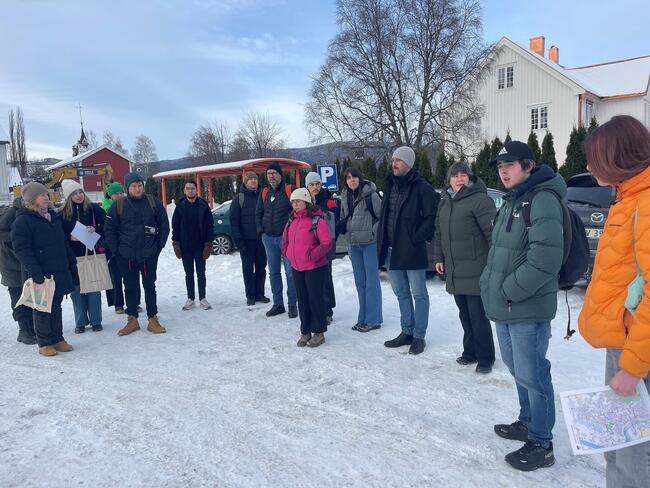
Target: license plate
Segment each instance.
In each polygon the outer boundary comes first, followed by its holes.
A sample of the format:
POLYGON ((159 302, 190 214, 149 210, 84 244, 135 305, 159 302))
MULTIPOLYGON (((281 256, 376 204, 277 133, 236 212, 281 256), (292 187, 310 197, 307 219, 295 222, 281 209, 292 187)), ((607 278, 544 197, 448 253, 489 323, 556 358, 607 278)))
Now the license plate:
POLYGON ((595 228, 588 228, 584 230, 586 230, 586 234, 587 238, 599 239, 602 235, 603 231, 603 229, 595 228))

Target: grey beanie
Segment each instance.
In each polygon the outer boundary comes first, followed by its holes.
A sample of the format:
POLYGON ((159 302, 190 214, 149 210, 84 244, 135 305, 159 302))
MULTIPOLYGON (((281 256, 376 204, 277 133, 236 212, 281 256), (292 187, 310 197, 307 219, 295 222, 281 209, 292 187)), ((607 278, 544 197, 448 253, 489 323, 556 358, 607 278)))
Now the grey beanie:
POLYGON ((469 164, 461 161, 462 162, 457 162, 451 165, 448 169, 446 176, 446 183, 449 184, 450 178, 455 175, 461 172, 467 174, 471 181, 473 173, 469 164))
POLYGON ((37 182, 32 181, 23 186, 22 191, 22 197, 24 202, 30 203, 34 203, 37 197, 43 193, 48 193, 48 188, 42 184, 37 182))
POLYGON ((416 159, 415 153, 412 148, 407 146, 403 146, 396 149, 395 150, 392 156, 392 160, 398 159, 404 161, 405 164, 411 168, 412 168, 415 162, 415 157, 416 159))
POLYGON ((310 172, 306 175, 305 180, 305 186, 307 186, 311 183, 316 183, 314 182, 322 183, 320 176, 315 172, 310 172))

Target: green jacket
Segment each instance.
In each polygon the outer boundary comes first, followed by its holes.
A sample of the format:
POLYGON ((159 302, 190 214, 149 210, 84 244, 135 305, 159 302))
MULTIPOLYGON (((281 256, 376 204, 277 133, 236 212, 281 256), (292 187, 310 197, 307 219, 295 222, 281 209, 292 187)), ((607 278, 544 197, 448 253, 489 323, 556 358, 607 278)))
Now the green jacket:
POLYGON ((113 198, 108 197, 106 197, 106 195, 102 201, 101 206, 105 212, 108 212, 113 204, 115 202, 111 199, 113 198))
POLYGON ((555 193, 562 199, 566 193, 566 185, 562 178, 546 165, 535 170, 524 183, 504 196, 505 203, 497 215, 492 233, 492 245, 489 252, 486 266, 480 278, 481 295, 486 314, 492 321, 508 323, 531 320, 550 321, 555 317, 557 306, 558 276, 563 258, 563 214, 561 206, 555 193), (531 227, 526 228, 521 212, 522 204, 529 198, 522 198, 531 189, 534 193, 530 213, 531 227))
POLYGON ((462 188, 453 198, 448 190, 442 192, 437 214, 434 242, 434 263, 443 262, 445 267, 447 293, 460 295, 480 295, 479 278, 486 264, 492 232, 492 223, 496 213, 494 201, 488 196, 486 186, 480 178, 473 177, 473 181, 469 185, 462 188))

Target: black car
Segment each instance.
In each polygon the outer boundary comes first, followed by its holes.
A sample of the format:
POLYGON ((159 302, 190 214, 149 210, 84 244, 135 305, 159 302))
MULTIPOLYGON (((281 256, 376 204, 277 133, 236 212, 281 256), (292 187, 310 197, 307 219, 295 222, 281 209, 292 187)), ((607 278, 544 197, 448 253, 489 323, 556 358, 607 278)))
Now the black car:
POLYGON ((604 230, 604 225, 608 215, 610 206, 615 202, 616 190, 610 186, 600 187, 589 172, 571 177, 567 183, 567 203, 580 217, 584 225, 590 248, 590 264, 585 277, 589 282, 599 240, 604 230))

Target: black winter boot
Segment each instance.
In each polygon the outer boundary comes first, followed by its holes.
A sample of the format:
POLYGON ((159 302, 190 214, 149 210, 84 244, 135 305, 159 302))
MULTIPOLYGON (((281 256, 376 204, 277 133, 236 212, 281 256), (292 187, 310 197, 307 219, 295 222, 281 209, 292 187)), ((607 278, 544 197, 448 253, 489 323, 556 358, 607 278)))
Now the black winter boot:
POLYGON ((19 322, 19 335, 18 333, 17 341, 27 345, 32 345, 37 343, 37 339, 34 332, 33 324, 27 321, 19 322))
POLYGON ((412 343, 409 349, 409 354, 415 355, 419 354, 423 352, 426 345, 424 338, 413 338, 412 343))
POLYGON ((505 456, 505 460, 514 468, 523 471, 533 471, 539 468, 548 467, 552 466, 555 462, 552 441, 548 448, 544 448, 539 441, 528 440, 524 446, 517 450, 510 453, 505 456))
POLYGON ((271 309, 270 310, 266 312, 266 316, 269 317, 275 316, 286 312, 284 305, 280 304, 282 305, 273 305, 271 309))
POLYGON ((288 317, 291 318, 296 318, 298 317, 298 313, 297 306, 295 305, 289 305, 288 308, 288 317))
POLYGON ((395 339, 384 342, 384 346, 388 348, 395 348, 400 347, 406 345, 411 345, 413 341, 413 336, 401 332, 395 339))

